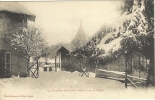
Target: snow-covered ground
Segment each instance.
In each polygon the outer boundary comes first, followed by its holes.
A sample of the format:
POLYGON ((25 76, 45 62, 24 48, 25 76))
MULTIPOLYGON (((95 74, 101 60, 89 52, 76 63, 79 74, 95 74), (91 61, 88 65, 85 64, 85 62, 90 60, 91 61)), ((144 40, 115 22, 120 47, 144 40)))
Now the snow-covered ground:
POLYGON ((90 73, 90 77, 86 77, 85 75, 82 77, 79 76, 79 72, 72 72, 74 73, 62 71, 54 72, 55 71, 50 72, 46 72, 40 71, 39 74, 39 78, 37 79, 28 77, 26 78, 21 78, 17 77, 11 78, 0 79, 0 100, 41 100, 46 99, 63 98, 67 99, 72 98, 76 98, 80 99, 83 98, 110 98, 155 98, 155 95, 154 88, 148 89, 144 89, 136 90, 130 87, 126 89, 124 86, 124 83, 119 82, 119 81, 101 78, 95 78, 95 74, 94 73, 90 73))

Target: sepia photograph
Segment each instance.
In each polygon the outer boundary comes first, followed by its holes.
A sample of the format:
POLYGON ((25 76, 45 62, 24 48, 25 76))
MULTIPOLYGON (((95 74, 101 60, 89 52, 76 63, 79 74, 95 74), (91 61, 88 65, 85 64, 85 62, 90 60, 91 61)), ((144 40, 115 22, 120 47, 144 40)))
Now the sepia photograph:
POLYGON ((106 0, 100 1, 86 0, 60 1, 52 1, 0 1, 0 100, 40 100, 63 99, 155 99, 155 75, 154 56, 155 58, 154 49, 154 0, 106 0))

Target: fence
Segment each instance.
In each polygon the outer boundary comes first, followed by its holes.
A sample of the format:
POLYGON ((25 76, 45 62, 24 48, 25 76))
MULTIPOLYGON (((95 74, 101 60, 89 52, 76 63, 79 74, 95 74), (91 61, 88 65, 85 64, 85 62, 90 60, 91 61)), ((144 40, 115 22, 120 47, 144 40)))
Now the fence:
MULTIPOLYGON (((147 75, 147 68, 146 59, 142 58, 139 61, 139 57, 137 56, 129 59, 127 63, 127 70, 126 67, 126 59, 123 57, 109 61, 110 62, 104 63, 102 62, 97 60, 97 58, 89 58, 77 56, 68 56, 66 59, 65 65, 64 68, 69 71, 75 71, 75 70, 79 71, 80 67, 87 67, 89 70, 89 72, 94 72, 94 74, 97 69, 106 70, 107 72, 111 71, 122 72, 127 72, 128 75, 127 76, 128 85, 132 85, 133 86, 138 87, 138 84, 145 84, 146 79, 147 75)), ((108 76, 113 76, 111 77, 115 78, 115 76, 113 72, 112 73, 108 73, 108 76)), ((124 78, 124 83, 125 81, 125 75, 126 74, 122 75, 124 78)), ((104 73, 100 73, 98 74, 102 74, 104 73)), ((117 76, 120 77, 120 76, 121 75, 117 76)))

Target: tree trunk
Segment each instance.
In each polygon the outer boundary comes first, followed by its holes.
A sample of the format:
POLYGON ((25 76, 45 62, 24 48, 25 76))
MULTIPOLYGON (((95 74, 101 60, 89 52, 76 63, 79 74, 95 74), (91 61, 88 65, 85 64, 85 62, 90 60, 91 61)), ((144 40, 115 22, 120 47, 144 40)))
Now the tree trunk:
POLYGON ((126 65, 125 77, 125 86, 127 89, 127 76, 128 68, 127 70, 128 66, 128 57, 126 55, 125 59, 126 57, 126 62, 125 67, 126 65))
POLYGON ((57 72, 57 68, 56 59, 56 55, 55 57, 55 72, 57 72))
POLYGON ((150 58, 150 62, 148 66, 148 71, 146 83, 146 86, 149 86, 150 83, 151 85, 153 80, 151 80, 151 76, 155 75, 154 72, 155 74, 154 69, 154 60, 153 56, 151 57, 150 58))
POLYGON ((46 66, 48 64, 47 61, 47 59, 45 59, 46 63, 46 66))
POLYGON ((132 74, 133 62, 133 58, 131 58, 131 72, 132 74))
POLYGON ((29 70, 30 58, 28 58, 27 61, 27 74, 29 77, 29 70))

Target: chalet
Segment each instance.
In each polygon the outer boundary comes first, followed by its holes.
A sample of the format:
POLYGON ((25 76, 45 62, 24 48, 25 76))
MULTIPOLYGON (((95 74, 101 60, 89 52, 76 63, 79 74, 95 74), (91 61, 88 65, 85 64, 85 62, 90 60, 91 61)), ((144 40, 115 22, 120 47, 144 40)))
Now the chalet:
POLYGON ((36 16, 29 11, 18 3, 16 2, 0 2, 0 77, 11 77, 13 75, 18 75, 18 74, 22 75, 26 75, 27 62, 23 55, 16 51, 15 52, 15 48, 10 47, 8 43, 8 40, 11 36, 12 38, 12 33, 15 33, 17 28, 22 27, 28 27, 26 26, 30 23, 28 22, 32 23, 36 20, 35 19, 36 16))

